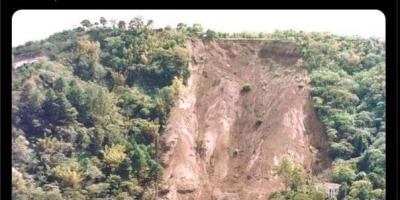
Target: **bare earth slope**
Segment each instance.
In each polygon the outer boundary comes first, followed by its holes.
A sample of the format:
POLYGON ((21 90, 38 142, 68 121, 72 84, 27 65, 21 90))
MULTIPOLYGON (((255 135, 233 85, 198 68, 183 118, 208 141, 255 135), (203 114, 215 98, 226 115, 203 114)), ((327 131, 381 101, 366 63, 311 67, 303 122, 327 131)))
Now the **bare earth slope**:
POLYGON ((159 198, 164 199, 267 199, 272 192, 282 189, 283 185, 280 179, 274 175, 272 170, 282 156, 289 155, 296 163, 301 163, 307 171, 316 173, 328 163, 324 158, 326 142, 321 126, 312 107, 307 70, 303 67, 300 55, 301 48, 293 44, 276 41, 244 40, 223 40, 207 42, 192 40, 187 44, 195 61, 190 67, 192 74, 187 85, 182 90, 179 102, 172 112, 163 139, 164 152, 162 159, 165 169, 163 177, 164 188, 159 198), (251 84, 252 88, 250 92, 242 92, 242 86, 247 83, 251 84))

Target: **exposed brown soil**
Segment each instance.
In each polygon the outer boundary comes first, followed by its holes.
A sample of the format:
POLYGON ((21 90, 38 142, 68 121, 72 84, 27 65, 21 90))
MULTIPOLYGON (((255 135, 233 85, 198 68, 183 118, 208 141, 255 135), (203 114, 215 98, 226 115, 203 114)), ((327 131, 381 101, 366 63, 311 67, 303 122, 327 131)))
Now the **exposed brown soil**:
POLYGON ((194 60, 191 66, 191 76, 186 87, 182 88, 179 103, 173 110, 163 137, 163 147, 165 151, 161 159, 164 165, 162 199, 230 199, 268 199, 270 194, 283 188, 281 180, 273 174, 273 169, 283 155, 288 155, 296 162, 302 164, 308 173, 318 173, 329 165, 326 154, 326 142, 321 125, 313 109, 310 94, 308 71, 303 67, 299 45, 277 41, 243 40, 223 40, 207 42, 195 39, 187 43, 194 60), (242 92, 242 86, 248 82, 252 87, 250 92, 242 92))

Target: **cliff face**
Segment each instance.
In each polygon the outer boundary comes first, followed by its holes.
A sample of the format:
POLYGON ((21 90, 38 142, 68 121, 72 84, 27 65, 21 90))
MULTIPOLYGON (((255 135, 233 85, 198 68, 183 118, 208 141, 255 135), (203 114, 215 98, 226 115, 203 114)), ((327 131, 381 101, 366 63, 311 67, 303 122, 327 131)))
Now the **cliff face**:
POLYGON ((160 199, 268 199, 270 194, 283 188, 282 181, 273 174, 273 168, 283 155, 288 155, 296 162, 302 164, 307 171, 316 173, 327 166, 325 151, 326 143, 322 128, 313 109, 310 94, 308 71, 302 66, 301 48, 293 44, 276 41, 244 40, 224 40, 205 42, 198 40, 192 40, 187 43, 194 60, 190 67, 192 74, 186 86, 182 88, 179 103, 173 110, 162 140, 164 152, 162 159, 165 168, 163 176, 163 188, 160 199), (251 85, 251 92, 242 92, 242 86, 247 83, 251 85))

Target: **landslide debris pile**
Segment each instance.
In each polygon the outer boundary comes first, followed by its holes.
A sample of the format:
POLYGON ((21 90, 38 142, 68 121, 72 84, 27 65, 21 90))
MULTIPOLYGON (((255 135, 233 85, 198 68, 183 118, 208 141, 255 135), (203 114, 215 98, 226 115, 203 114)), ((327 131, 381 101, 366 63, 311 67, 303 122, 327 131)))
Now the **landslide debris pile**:
POLYGON ((264 40, 226 40, 204 41, 192 38, 187 44, 192 56, 191 75, 186 86, 181 89, 179 101, 171 113, 162 141, 163 154, 161 160, 164 168, 160 199, 267 199, 270 194, 283 188, 282 180, 273 173, 273 168, 283 156, 288 156, 295 162, 302 165, 308 173, 317 173, 327 167, 326 140, 320 123, 314 111, 310 94, 309 75, 302 62, 300 46, 287 42, 264 40))

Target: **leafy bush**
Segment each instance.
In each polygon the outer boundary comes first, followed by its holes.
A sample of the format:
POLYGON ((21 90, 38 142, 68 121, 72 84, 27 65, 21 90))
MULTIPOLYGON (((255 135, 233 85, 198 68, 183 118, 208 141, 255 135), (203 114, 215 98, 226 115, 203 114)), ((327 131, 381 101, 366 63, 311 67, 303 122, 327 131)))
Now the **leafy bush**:
POLYGON ((253 87, 249 84, 247 83, 242 86, 242 91, 245 92, 250 92, 252 88, 253 87))

